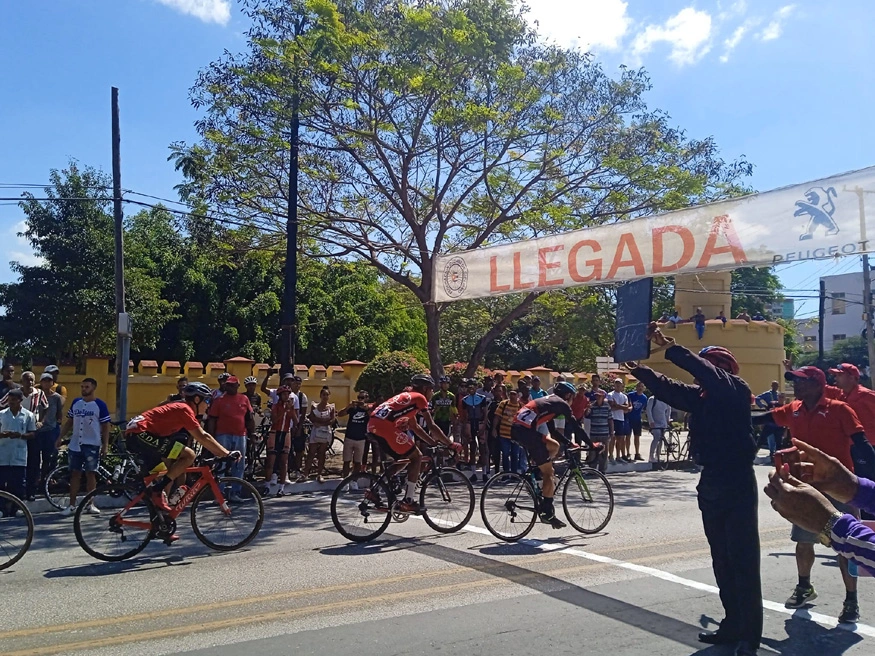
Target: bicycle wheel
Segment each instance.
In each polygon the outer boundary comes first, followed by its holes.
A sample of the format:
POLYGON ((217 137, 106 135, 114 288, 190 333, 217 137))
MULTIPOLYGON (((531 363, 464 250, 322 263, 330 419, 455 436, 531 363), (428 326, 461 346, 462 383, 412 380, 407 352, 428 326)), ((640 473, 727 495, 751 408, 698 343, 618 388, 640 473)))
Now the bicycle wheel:
POLYGON ((423 518, 432 529, 441 533, 450 533, 457 532, 467 524, 473 514, 475 506, 475 494, 472 484, 462 472, 454 468, 443 468, 429 474, 423 483, 420 494, 420 506, 424 509, 423 518))
POLYGON ((43 492, 46 499, 50 504, 58 510, 63 510, 67 505, 69 501, 70 483, 70 474, 68 466, 62 465, 52 470, 45 479, 43 487, 43 492))
POLYGON ((132 557, 142 551, 153 537, 153 531, 150 508, 144 499, 132 501, 128 500, 124 484, 112 484, 98 488, 86 495, 77 508, 74 518, 74 532, 78 543, 88 554, 100 560, 111 562, 121 561, 132 557), (100 510, 98 514, 92 513, 95 506, 100 510))
POLYGON ((563 486, 562 498, 563 508, 572 526, 580 532, 588 534, 596 533, 604 529, 610 520, 614 509, 614 501, 612 488, 608 480, 600 471, 587 467, 583 467, 578 470, 570 472, 563 486))
POLYGON ((241 548, 254 539, 259 532, 264 520, 264 508, 260 493, 252 483, 235 477, 218 478, 217 483, 222 492, 223 499, 217 499, 212 486, 206 486, 192 502, 191 513, 192 528, 199 540, 211 548, 220 551, 229 551, 241 548), (235 493, 242 501, 230 503, 226 500, 235 493))
POLYGON ((501 473, 489 478, 482 491, 480 502, 481 515, 486 527, 495 537, 508 542, 516 541, 526 536, 533 528, 537 518, 537 505, 535 492, 527 479, 517 473, 501 473))
POLYGON ((395 499, 380 476, 364 472, 351 474, 340 483, 333 493, 331 503, 331 515, 332 521, 340 534, 353 542, 362 543, 375 539, 386 530, 391 520, 390 508, 395 499))
POLYGON ((678 462, 690 460, 689 449, 689 437, 682 439, 678 436, 679 445, 678 450, 678 462))
POLYGON ((4 491, 0 491, 0 570, 6 569, 18 561, 26 553, 30 546, 33 538, 34 528, 33 518, 30 511, 21 499, 4 491))

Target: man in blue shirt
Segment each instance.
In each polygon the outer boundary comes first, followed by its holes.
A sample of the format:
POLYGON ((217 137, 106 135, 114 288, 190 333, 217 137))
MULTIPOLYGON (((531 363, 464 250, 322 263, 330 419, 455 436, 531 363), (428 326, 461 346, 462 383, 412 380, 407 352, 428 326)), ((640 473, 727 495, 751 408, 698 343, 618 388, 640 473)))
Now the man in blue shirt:
MULTIPOLYGON (((631 411, 626 416, 631 432, 634 436, 635 455, 634 461, 643 461, 640 451, 640 440, 642 432, 642 412, 646 405, 648 398, 644 392, 644 385, 640 381, 636 386, 634 391, 627 395, 628 400, 632 407, 631 411)), ((627 434, 626 440, 630 439, 627 434)), ((627 445, 627 452, 629 450, 627 445)))
MULTIPOLYGON (((72 433, 68 447, 70 478, 70 502, 68 507, 61 511, 64 516, 72 516, 76 509, 76 499, 80 488, 81 474, 85 472, 87 492, 93 491, 96 486, 96 473, 100 457, 106 454, 108 449, 110 415, 106 404, 95 395, 97 383, 93 378, 85 378, 81 384, 81 396, 73 401, 58 439, 57 448, 67 434, 72 433)), ((99 514, 100 510, 93 504, 84 510, 92 514, 99 514)))
MULTIPOLYGON (((463 399, 463 404, 467 415, 470 444, 471 466, 475 469, 477 462, 475 455, 479 444, 480 471, 484 481, 488 478, 489 466, 489 454, 487 437, 484 425, 486 420, 489 403, 487 397, 476 392, 476 385, 472 380, 467 389, 468 393, 463 399)), ((475 470, 471 477, 472 482, 477 482, 477 474, 475 470)))
POLYGON ((530 399, 534 400, 540 398, 547 396, 547 392, 541 387, 541 382, 539 376, 532 377, 532 384, 530 392, 530 399))
MULTIPOLYGON (((28 410, 22 407, 23 394, 20 389, 14 388, 9 390, 6 396, 8 407, 0 411, 0 489, 24 499, 27 458, 27 440, 32 439, 36 430, 35 416, 28 410)), ((3 503, 2 512, 3 517, 9 516, 9 509, 3 503)))

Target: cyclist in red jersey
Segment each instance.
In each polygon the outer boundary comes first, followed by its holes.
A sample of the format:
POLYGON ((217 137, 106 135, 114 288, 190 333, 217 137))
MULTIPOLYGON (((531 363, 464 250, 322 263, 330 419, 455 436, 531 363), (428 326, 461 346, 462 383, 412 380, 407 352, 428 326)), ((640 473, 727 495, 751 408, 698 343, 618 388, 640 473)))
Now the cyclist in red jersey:
POLYGON ((573 384, 563 381, 555 385, 553 394, 531 400, 518 411, 511 429, 511 438, 525 448, 531 461, 540 469, 542 476, 542 498, 539 516, 542 522, 550 524, 557 529, 566 527, 563 521, 556 518, 553 503, 555 491, 554 469, 552 459, 559 453, 560 441, 568 443, 569 435, 575 435, 591 448, 597 448, 580 424, 575 419, 569 403, 577 391, 573 384), (555 428, 555 417, 565 417, 565 436, 555 428))
POLYGON ((167 512, 171 511, 165 489, 194 462, 195 452, 187 446, 187 433, 217 457, 240 456, 240 452, 229 452, 208 433, 204 431, 196 416, 200 414, 200 406, 211 394, 211 390, 203 383, 196 382, 186 385, 181 391, 184 401, 163 404, 131 419, 126 428, 126 445, 129 451, 139 455, 147 473, 163 462, 167 468, 163 475, 158 476, 149 488, 150 498, 157 509, 167 512))
POLYGON ((406 494, 399 506, 399 510, 410 513, 420 514, 423 510, 414 499, 416 485, 420 473, 422 454, 409 433, 429 444, 440 442, 459 452, 462 446, 452 442, 435 423, 428 409, 428 404, 433 394, 435 383, 431 376, 424 374, 418 374, 411 379, 411 391, 406 391, 391 398, 380 405, 373 411, 367 429, 370 437, 380 445, 384 454, 390 455, 394 459, 408 459, 406 494), (425 420, 427 430, 420 426, 416 420, 418 415, 425 420))

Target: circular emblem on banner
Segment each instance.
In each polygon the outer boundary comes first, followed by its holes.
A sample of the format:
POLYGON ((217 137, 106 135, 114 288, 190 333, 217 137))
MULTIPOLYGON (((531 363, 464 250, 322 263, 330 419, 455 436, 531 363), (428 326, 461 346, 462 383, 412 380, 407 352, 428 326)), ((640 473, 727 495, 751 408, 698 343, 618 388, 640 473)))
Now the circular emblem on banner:
POLYGON ((467 287, 468 277, 468 269, 464 260, 459 257, 454 257, 448 261, 444 268, 443 281, 446 294, 452 298, 456 298, 462 295, 465 291, 467 287))

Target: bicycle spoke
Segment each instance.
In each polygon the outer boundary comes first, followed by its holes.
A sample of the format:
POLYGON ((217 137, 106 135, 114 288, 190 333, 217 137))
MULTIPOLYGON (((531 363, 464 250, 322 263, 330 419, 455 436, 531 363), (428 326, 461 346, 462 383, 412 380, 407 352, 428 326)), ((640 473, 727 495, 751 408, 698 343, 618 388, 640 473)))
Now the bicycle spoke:
POLYGON ((116 561, 127 559, 140 552, 151 539, 151 524, 149 508, 142 500, 132 505, 125 493, 125 486, 116 484, 97 489, 84 498, 77 509, 74 521, 74 529, 77 540, 82 548, 92 556, 101 560, 116 561), (94 512, 95 506, 99 513, 94 512))
POLYGON ((614 501, 610 484, 606 478, 596 470, 588 468, 571 472, 564 485, 562 499, 564 509, 569 521, 576 530, 586 533, 594 533, 602 530, 610 520, 613 510, 614 501))
POLYGON ((494 475, 484 487, 481 497, 481 516, 488 530, 498 538, 508 541, 515 541, 525 536, 533 528, 536 518, 536 504, 531 488, 520 475, 508 473, 494 475))
POLYGON ((264 518, 264 510, 260 495, 254 485, 244 480, 229 477, 218 480, 222 498, 217 499, 211 486, 204 488, 193 501, 191 513, 192 526, 197 537, 208 546, 217 550, 231 550, 241 548, 251 541, 259 532, 264 518))
POLYGON ((4 493, 0 495, 0 570, 5 569, 19 560, 29 548, 33 535, 33 520, 28 510, 21 500, 11 494, 4 493))
POLYGON ((425 509, 424 519, 430 527, 437 531, 446 533, 458 531, 467 524, 473 512, 475 505, 475 496, 473 487, 467 477, 459 470, 452 468, 445 468, 427 478, 423 486, 420 497, 420 503, 425 509))
POLYGON ((376 538, 387 528, 391 519, 389 508, 393 499, 383 480, 372 474, 366 473, 348 475, 336 489, 331 499, 331 514, 333 523, 341 535, 354 542, 365 542, 376 538))

